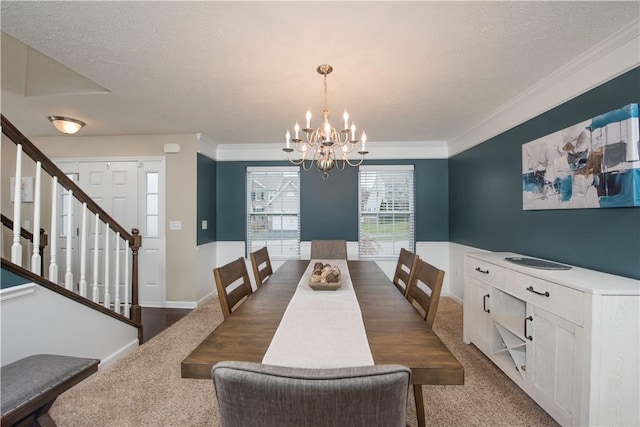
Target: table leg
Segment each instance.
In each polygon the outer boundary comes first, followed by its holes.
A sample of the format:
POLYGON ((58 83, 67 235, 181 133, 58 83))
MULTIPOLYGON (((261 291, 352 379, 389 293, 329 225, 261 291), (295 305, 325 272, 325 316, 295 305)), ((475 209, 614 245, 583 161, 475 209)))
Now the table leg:
POLYGON ((413 384, 414 391, 414 395, 418 427, 425 427, 426 424, 425 419, 425 411, 423 399, 422 388, 422 384, 413 384))

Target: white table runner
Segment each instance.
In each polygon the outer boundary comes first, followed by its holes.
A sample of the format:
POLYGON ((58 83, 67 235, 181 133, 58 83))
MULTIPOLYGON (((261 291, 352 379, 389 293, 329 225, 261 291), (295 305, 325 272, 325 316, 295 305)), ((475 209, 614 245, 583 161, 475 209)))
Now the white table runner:
POLYGON ((293 367, 314 368, 330 368, 374 365, 359 306, 350 277, 346 260, 312 260, 302 277, 277 329, 272 341, 263 358, 262 363, 266 364, 293 367), (313 272, 313 266, 315 262, 329 263, 340 268, 342 285, 337 291, 315 291, 309 287, 309 280, 313 272))

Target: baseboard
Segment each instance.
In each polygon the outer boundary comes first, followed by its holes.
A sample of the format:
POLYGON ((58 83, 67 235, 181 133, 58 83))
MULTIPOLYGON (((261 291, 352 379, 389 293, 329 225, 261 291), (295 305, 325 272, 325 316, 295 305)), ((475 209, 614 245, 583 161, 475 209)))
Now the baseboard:
POLYGON ((196 307, 199 307, 203 305, 210 300, 217 297, 217 290, 216 292, 215 290, 210 293, 206 295, 202 298, 196 302, 196 307))
POLYGON ((450 298, 451 299, 457 302, 458 304, 463 305, 463 301, 457 296, 453 294, 449 293, 445 294, 441 294, 441 296, 450 298))
POLYGON ((119 349, 115 352, 105 358, 101 360, 99 367, 100 370, 105 368, 109 366, 139 346, 139 342, 137 338, 123 347, 119 349))
POLYGON ((166 308, 191 309, 193 309, 197 308, 197 306, 198 302, 188 301, 168 301, 161 307, 166 308))

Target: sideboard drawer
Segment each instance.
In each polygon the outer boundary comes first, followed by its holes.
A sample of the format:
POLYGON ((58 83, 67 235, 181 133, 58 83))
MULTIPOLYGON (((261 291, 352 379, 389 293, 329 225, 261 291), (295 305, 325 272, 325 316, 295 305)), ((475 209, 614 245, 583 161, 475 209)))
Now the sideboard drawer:
POLYGON ((503 267, 467 256, 465 259, 465 271, 472 276, 476 278, 498 287, 503 287, 504 285, 506 274, 506 269, 503 267))
POLYGON ((561 285, 514 271, 510 270, 507 274, 507 281, 505 289, 514 295, 526 301, 579 325, 583 325, 583 311, 584 309, 583 292, 561 285))

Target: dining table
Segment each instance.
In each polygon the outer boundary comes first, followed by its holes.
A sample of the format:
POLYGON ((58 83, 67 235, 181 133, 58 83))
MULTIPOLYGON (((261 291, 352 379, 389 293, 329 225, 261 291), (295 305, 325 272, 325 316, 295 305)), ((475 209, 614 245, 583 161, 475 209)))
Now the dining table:
MULTIPOLYGON (((374 364, 401 364, 411 369, 411 380, 413 385, 464 385, 464 369, 462 365, 404 296, 397 289, 375 261, 355 260, 346 262, 349 274, 361 313, 368 344, 374 364)), ((181 363, 181 374, 183 378, 211 379, 211 368, 220 361, 244 361, 262 363, 266 353, 301 280, 311 261, 307 260, 287 260, 280 268, 228 317, 213 330, 181 363)), ((416 405, 416 412, 419 427, 425 425, 424 405, 416 405)), ((320 294, 332 291, 316 291, 320 294)))

